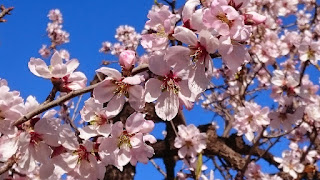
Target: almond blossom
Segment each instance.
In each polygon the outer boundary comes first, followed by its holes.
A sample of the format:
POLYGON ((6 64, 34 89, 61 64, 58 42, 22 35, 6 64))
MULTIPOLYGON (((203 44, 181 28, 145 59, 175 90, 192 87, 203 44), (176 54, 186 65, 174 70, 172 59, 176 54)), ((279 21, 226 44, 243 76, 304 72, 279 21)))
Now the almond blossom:
POLYGON ((75 143, 73 147, 72 145, 60 154, 53 157, 52 161, 55 167, 54 172, 60 175, 67 173, 71 177, 75 179, 83 180, 88 179, 102 179, 104 175, 105 171, 105 166, 98 162, 93 150, 93 143, 90 141, 86 141, 82 144, 75 143))
POLYGON ((205 89, 207 88, 214 73, 213 67, 213 63, 210 55, 216 52, 218 48, 219 44, 219 40, 208 31, 203 30, 198 33, 198 39, 196 34, 190 30, 186 28, 182 27, 177 27, 174 31, 173 37, 182 42, 188 45, 189 48, 184 47, 180 46, 169 47, 164 59, 176 66, 181 66, 178 68, 183 68, 187 67, 190 63, 189 59, 184 57, 189 55, 192 59, 192 63, 194 63, 194 67, 190 73, 190 77, 189 84, 192 88, 197 89, 197 92, 193 91, 197 94, 201 93, 205 89))
POLYGON ((119 63, 123 69, 127 70, 131 70, 133 68, 136 61, 136 53, 134 51, 130 50, 126 50, 122 52, 121 51, 119 58, 119 63))
POLYGON ((155 109, 156 113, 161 119, 169 121, 173 119, 177 115, 179 108, 183 105, 185 105, 187 109, 191 109, 193 105, 194 99, 194 94, 190 91, 188 83, 189 72, 185 69, 171 68, 164 60, 164 54, 154 54, 149 60, 149 69, 155 74, 159 76, 156 78, 151 78, 146 82, 145 87, 145 102, 152 102, 156 100, 155 109))
POLYGON ((48 79, 49 79, 55 84, 59 85, 60 91, 65 92, 67 92, 73 90, 77 90, 82 88, 85 87, 87 79, 85 75, 81 72, 74 72, 79 65, 79 64, 78 60, 74 59, 70 60, 63 64, 63 60, 59 52, 55 52, 52 57, 50 63, 51 61, 51 65, 47 66, 45 62, 42 59, 38 58, 31 58, 28 64, 28 66, 30 70, 34 75, 48 79))
POLYGON ((141 111, 144 106, 144 91, 142 86, 140 84, 144 81, 141 75, 137 75, 130 77, 123 77, 120 72, 115 69, 103 67, 95 71, 104 74, 108 76, 94 89, 93 94, 94 98, 101 103, 108 102, 108 104, 106 108, 106 112, 111 116, 115 116, 122 110, 123 106, 127 98, 132 108, 133 107, 137 111, 141 111))
POLYGON ((163 50, 167 47, 169 38, 173 32, 176 21, 177 23, 178 17, 174 14, 172 14, 169 8, 170 7, 165 5, 160 7, 156 6, 153 6, 153 9, 149 11, 148 16, 149 19, 146 23, 146 29, 151 31, 151 33, 146 32, 146 33, 142 35, 141 45, 146 49, 149 51, 154 51, 163 50))
POLYGON ((89 98, 85 103, 85 104, 83 108, 80 112, 82 120, 89 123, 90 124, 80 129, 80 137, 83 139, 87 140, 94 136, 101 135, 108 137, 111 132, 111 129, 112 125, 109 118, 113 118, 106 113, 106 109, 104 108, 102 103, 99 103, 99 101, 93 98, 89 98))
POLYGON ((205 10, 203 17, 203 21, 204 23, 207 27, 215 29, 220 35, 225 36, 230 35, 230 26, 231 28, 233 22, 239 20, 240 16, 241 17, 239 13, 231 6, 229 6, 227 0, 213 0, 212 4, 211 2, 211 7, 205 10))
POLYGON ((28 66, 31 72, 37 76, 42 77, 47 79, 56 78, 62 78, 67 75, 72 73, 79 65, 79 64, 78 60, 74 59, 63 64, 63 60, 59 53, 60 52, 55 52, 51 58, 50 63, 51 63, 48 67, 45 62, 39 58, 31 58, 28 64, 28 66))
POLYGON ((199 129, 195 126, 191 124, 187 126, 181 125, 178 126, 178 135, 175 139, 174 146, 179 149, 178 154, 180 158, 185 158, 186 156, 191 157, 196 157, 198 153, 199 153, 206 148, 206 141, 207 135, 204 133, 200 133, 199 129))
POLYGON ((132 113, 128 118, 125 125, 121 122, 117 122, 113 124, 110 138, 103 138, 99 147, 99 154, 102 160, 106 164, 113 164, 121 170, 129 162, 134 166, 138 161, 143 163, 147 163, 149 158, 153 155, 154 151, 152 147, 146 144, 145 142, 155 143, 156 139, 152 135, 148 134, 153 130, 154 124, 151 120, 145 120, 143 114, 139 113, 132 113))
POLYGON ((238 131, 238 135, 246 134, 245 135, 245 136, 248 140, 252 142, 254 138, 254 132, 260 132, 262 131, 262 127, 270 124, 270 119, 268 118, 269 108, 267 107, 262 108, 257 104, 253 102, 247 102, 246 100, 243 107, 238 107, 238 111, 235 115, 235 120, 233 124, 234 125, 233 127, 238 131))
POLYGON ((304 165, 300 162, 301 155, 300 153, 289 150, 286 150, 282 152, 282 158, 276 157, 273 159, 279 163, 280 163, 279 168, 282 168, 285 173, 289 173, 292 177, 296 179, 298 177, 298 173, 302 173, 304 169, 304 165))
POLYGON ((23 100, 20 96, 20 93, 17 91, 10 91, 10 88, 9 88, 6 80, 2 79, 0 79, 0 135, 3 134, 10 134, 14 129, 10 127, 12 123, 23 115, 25 111, 24 109, 23 100))
POLYGON ((305 61, 309 60, 312 64, 317 64, 318 60, 320 60, 320 41, 312 41, 311 39, 307 38, 304 38, 299 46, 298 53, 299 51, 299 57, 301 61, 305 61))

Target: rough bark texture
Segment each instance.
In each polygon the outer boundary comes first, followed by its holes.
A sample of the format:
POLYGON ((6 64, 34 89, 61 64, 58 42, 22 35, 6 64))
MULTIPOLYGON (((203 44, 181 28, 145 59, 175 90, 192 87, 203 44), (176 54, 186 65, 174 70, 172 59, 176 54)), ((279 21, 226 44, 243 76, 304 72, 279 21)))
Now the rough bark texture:
POLYGON ((134 178, 135 172, 135 167, 130 164, 127 165, 123 167, 123 171, 120 171, 117 167, 110 165, 106 167, 106 171, 105 175, 104 180, 129 180, 134 178))

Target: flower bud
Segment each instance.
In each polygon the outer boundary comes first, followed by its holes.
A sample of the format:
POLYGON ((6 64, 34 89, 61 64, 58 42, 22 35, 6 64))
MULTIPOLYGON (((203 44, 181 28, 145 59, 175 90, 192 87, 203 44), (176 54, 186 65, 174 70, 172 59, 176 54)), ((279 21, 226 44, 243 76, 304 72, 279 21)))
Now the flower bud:
POLYGON ((131 70, 134 65, 136 60, 135 51, 129 50, 124 50, 124 51, 120 53, 119 62, 122 68, 126 70, 131 70))

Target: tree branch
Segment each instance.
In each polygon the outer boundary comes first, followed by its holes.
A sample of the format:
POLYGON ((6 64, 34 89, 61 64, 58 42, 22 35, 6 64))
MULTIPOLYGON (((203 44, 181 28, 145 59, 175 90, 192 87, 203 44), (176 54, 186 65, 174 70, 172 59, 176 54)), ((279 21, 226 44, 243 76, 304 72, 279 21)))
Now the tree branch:
POLYGON ((5 8, 4 5, 1 5, 0 8, 1 12, 0 13, 0 24, 1 22, 5 22, 8 20, 3 19, 6 15, 10 15, 10 12, 15 8, 13 7, 5 8))
POLYGON ((75 97, 92 91, 95 87, 96 87, 101 83, 97 83, 89 86, 83 89, 79 90, 72 91, 66 95, 61 97, 60 98, 45 104, 41 104, 38 108, 30 112, 23 116, 13 123, 14 126, 17 126, 27 121, 33 117, 43 112, 61 104, 62 103, 75 97))

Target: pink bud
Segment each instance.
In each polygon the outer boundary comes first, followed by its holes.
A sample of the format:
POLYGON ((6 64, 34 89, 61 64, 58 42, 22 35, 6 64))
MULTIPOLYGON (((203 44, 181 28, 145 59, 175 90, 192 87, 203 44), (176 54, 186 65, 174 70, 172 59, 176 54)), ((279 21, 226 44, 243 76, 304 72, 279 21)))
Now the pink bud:
POLYGON ((259 14, 255 12, 248 12, 246 13, 245 14, 245 18, 246 24, 252 24, 256 25, 262 23, 266 21, 266 16, 259 14))
POLYGON ((129 50, 124 50, 124 51, 120 53, 119 62, 122 68, 127 69, 125 70, 130 70, 133 66, 134 65, 136 60, 135 51, 129 50))

